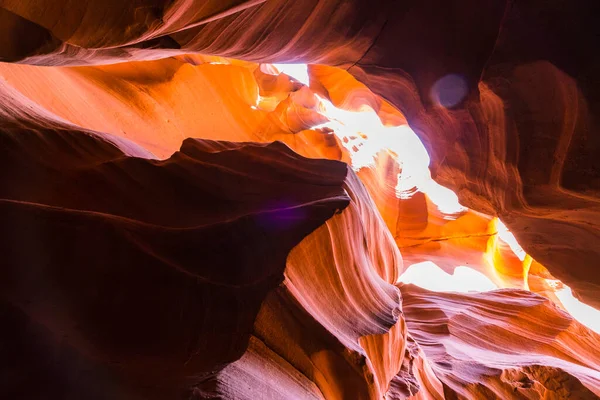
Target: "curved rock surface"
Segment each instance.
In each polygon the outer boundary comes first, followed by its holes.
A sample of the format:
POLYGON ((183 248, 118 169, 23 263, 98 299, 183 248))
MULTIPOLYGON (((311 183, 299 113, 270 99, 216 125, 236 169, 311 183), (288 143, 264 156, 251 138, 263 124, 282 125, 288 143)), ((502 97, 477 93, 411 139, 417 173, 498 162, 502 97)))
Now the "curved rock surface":
MULTIPOLYGON (((0 210, 2 214, 0 282, 1 337, 0 394, 13 398, 323 398, 327 399, 600 398, 598 335, 573 318, 590 324, 590 314, 568 313, 563 290, 600 309, 600 258, 599 59, 594 49, 599 35, 595 2, 492 0, 480 1, 192 0, 0 0, 0 210), (477 293, 433 292, 400 282, 424 263, 458 282, 465 270, 481 274, 496 291, 477 293), (281 62, 309 63, 307 70, 281 67, 281 62)), ((442 287, 440 274, 427 278, 442 287)))
POLYGON ((3 262, 1 272, 3 342, 12 344, 2 349, 2 396, 34 399, 47 394, 53 398, 163 398, 181 395, 204 375, 240 357, 247 346, 253 322, 266 295, 282 281, 287 254, 301 239, 349 203, 342 186, 348 170, 341 162, 304 159, 279 142, 267 145, 189 140, 169 160, 157 161, 129 156, 93 132, 75 132, 71 126, 40 119, 36 130, 29 121, 6 115, 2 122, 0 159, 3 185, 1 191, 3 262))
POLYGON ((477 210, 502 216, 526 249, 572 287, 577 295, 596 306, 600 275, 590 267, 599 256, 594 245, 598 239, 598 154, 600 142, 595 139, 598 89, 593 76, 599 65, 589 46, 598 33, 592 10, 595 1, 546 3, 497 0, 460 2, 431 0, 417 4, 380 1, 373 4, 360 0, 341 2, 337 0, 298 2, 280 0, 260 1, 146 1, 124 5, 98 0, 87 0, 75 6, 65 1, 1 1, 0 8, 6 39, 0 48, 1 60, 46 65, 83 65, 154 59, 192 52, 263 62, 305 62, 344 66, 362 82, 402 111, 431 154, 433 170, 439 181, 457 191, 464 204, 477 210), (581 244, 564 252, 560 244, 575 234, 581 244), (564 269, 566 259, 578 268, 564 269), (25 31, 27 40, 15 40, 25 31))
POLYGON ((445 386, 444 393, 446 398, 549 398, 560 399, 569 398, 594 399, 600 396, 599 354, 596 350, 600 336, 577 322, 547 299, 533 293, 509 289, 476 294, 463 294, 444 292, 431 292, 413 285, 402 285, 401 290, 404 298, 403 305, 407 325, 413 337, 420 345, 436 375, 445 386))
POLYGON ((307 237, 291 251, 288 257, 284 284, 264 302, 254 325, 254 343, 262 350, 259 356, 251 346, 244 357, 210 379, 199 390, 203 395, 220 397, 247 398, 255 391, 243 392, 238 388, 258 386, 272 398, 289 398, 289 392, 298 393, 296 398, 310 398, 315 395, 313 386, 306 384, 305 378, 316 385, 318 398, 335 399, 363 399, 382 398, 389 389, 391 380, 399 373, 404 356, 406 329, 400 310, 401 302, 399 291, 393 284, 402 265, 402 260, 392 238, 363 186, 354 174, 350 173, 346 180, 345 188, 351 199, 350 205, 307 237), (287 379, 285 384, 274 378, 265 380, 261 365, 268 366, 275 363, 290 371, 287 376, 303 378, 287 379))

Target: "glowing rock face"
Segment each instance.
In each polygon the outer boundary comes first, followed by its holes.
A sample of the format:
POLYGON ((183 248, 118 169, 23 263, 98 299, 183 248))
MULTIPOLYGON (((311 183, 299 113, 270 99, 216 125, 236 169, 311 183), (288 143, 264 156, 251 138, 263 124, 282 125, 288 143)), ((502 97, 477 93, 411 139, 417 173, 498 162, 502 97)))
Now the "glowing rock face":
POLYGON ((598 107, 597 61, 590 54, 589 28, 598 26, 587 1, 570 3, 453 1, 391 2, 384 7, 366 0, 282 1, 145 1, 84 0, 78 6, 62 0, 0 1, 0 65, 0 209, 2 220, 0 299, 1 351, 0 398, 85 398, 366 399, 597 398, 600 394, 598 315, 600 276, 596 269, 600 241, 598 107))
MULTIPOLYGON (((148 161, 155 157, 139 146, 148 144, 143 132, 130 136, 138 145, 111 135, 94 134, 85 137, 75 126, 26 98, 25 93, 70 119, 85 117, 84 107, 63 108, 26 87, 21 93, 7 85, 3 96, 14 106, 3 111, 12 152, 4 156, 5 170, 29 170, 26 180, 14 181, 4 198, 20 202, 115 215, 170 229, 194 229, 194 218, 202 218, 201 226, 218 227, 235 217, 208 210, 207 194, 230 195, 259 207, 251 225, 261 233, 254 240, 264 244, 264 232, 278 232, 278 242, 308 222, 319 224, 312 210, 342 209, 348 199, 336 190, 314 203, 308 169, 321 170, 323 182, 334 182, 350 196, 350 206, 317 229, 288 254, 283 286, 275 292, 260 292, 265 300, 260 307, 246 299, 249 309, 232 309, 230 317, 243 320, 249 342, 233 340, 233 353, 225 353, 209 335, 204 339, 212 348, 193 351, 205 353, 204 362, 189 363, 182 373, 203 375, 190 389, 174 375, 161 377, 165 390, 153 394, 157 398, 185 390, 195 395, 250 399, 258 392, 284 399, 290 392, 306 398, 401 398, 412 395, 438 396, 442 383, 449 385, 455 380, 482 381, 494 392, 497 384, 478 375, 444 376, 434 353, 419 344, 425 340, 412 311, 407 325, 401 312, 403 307, 397 283, 414 283, 439 292, 438 296, 457 296, 449 292, 488 292, 500 287, 527 287, 543 280, 546 285, 537 290, 568 310, 575 310, 572 304, 544 268, 533 263, 501 221, 470 210, 458 203, 457 196, 431 179, 429 155, 411 128, 388 110, 383 116, 401 125, 383 125, 381 114, 369 105, 351 111, 336 107, 333 103, 271 69, 253 65, 224 60, 192 67, 181 61, 168 61, 178 71, 191 68, 187 79, 196 79, 210 73, 208 88, 220 84, 226 92, 239 82, 247 81, 238 100, 231 99, 221 109, 221 118, 230 118, 236 109, 246 129, 236 131, 250 139, 283 139, 297 151, 313 157, 347 160, 359 175, 348 174, 339 162, 322 169, 322 160, 301 159, 284 146, 185 141, 179 152, 164 161, 148 161), (44 154, 44 145, 64 152, 57 176, 45 171, 41 166, 52 165, 52 159, 28 154, 28 148, 44 154), (170 189, 171 200, 157 188, 155 195, 149 188, 161 183, 170 187, 188 179, 185 200, 173 205, 178 192, 170 189), (298 200, 274 184, 294 181, 296 167, 302 172, 293 190, 300 192, 298 200), (130 205, 134 198, 160 198, 158 209, 130 205), (198 178, 185 177, 201 165, 222 172, 198 178), (263 180, 274 199, 254 200, 263 180), (224 174, 238 169, 248 182, 236 178, 230 188, 224 174), (138 183, 121 193, 121 174, 138 183), (88 183, 78 195, 69 178, 88 183), (193 197, 192 186, 207 192, 203 200, 193 197), (36 136, 21 131, 27 124, 41 131, 36 136), (232 79, 216 82, 219 67, 232 79), (264 375, 277 376, 277 383, 262 383, 264 375), (62 143, 76 143, 75 159, 71 153, 62 143), (34 114, 19 111, 26 104, 34 104, 34 114), (431 248, 432 243, 452 242, 451 247, 431 248), (218 362, 229 365, 205 375, 218 362), (117 199, 124 194, 132 199, 124 202, 117 199), (93 162, 87 159, 100 150, 93 162), (135 186, 145 194, 136 196, 135 186), (435 261, 418 261, 425 256, 435 261)), ((111 390, 148 394, 135 381, 158 380, 155 370, 135 367, 137 361, 127 356, 121 362, 132 380, 111 390)), ((189 271, 180 255, 167 256, 171 250, 140 233, 135 242, 171 269, 189 271)), ((135 302, 125 295, 119 311, 105 317, 104 323, 110 326, 135 302)), ((148 368, 160 331, 146 336, 150 347, 142 348, 148 368)), ((118 358, 118 333, 109 333, 114 337, 100 349, 118 358)), ((569 374, 584 381, 584 387, 595 391, 594 374, 575 372, 569 374)), ((19 66, 4 66, 4 73, 16 77, 23 73, 19 66)), ((63 329, 64 322, 48 313, 52 329, 63 329)), ((168 128, 163 143, 181 140, 168 128)), ((534 358, 526 356, 513 366, 534 365, 534 358)), ((112 105, 120 113, 130 112, 124 101, 112 105)), ((217 206, 216 210, 245 214, 241 209, 217 206)), ((15 254, 8 262, 17 268, 23 255, 15 254)), ((229 139, 231 133, 210 133, 210 138, 229 139)), ((41 81, 48 79, 35 68, 26 67, 41 81)), ((202 253, 205 261, 217 246, 211 244, 202 253)), ((588 313, 574 312, 583 323, 591 320, 588 313)), ((169 81, 162 90, 169 90, 180 83, 169 81)), ((200 251, 203 247, 191 239, 190 246, 200 251)), ((211 310, 220 308, 214 295, 211 310)), ((163 363, 172 362, 159 355, 153 355, 163 363)), ((10 213, 25 218, 27 211, 10 213)), ((470 357, 488 367, 476 354, 470 357)), ((92 306, 80 297, 81 307, 92 306)), ((76 262, 94 266, 88 259, 76 262)), ((181 233, 181 245, 189 240, 181 233)), ((255 276, 256 267, 245 272, 255 276)), ((18 295, 13 303, 21 308, 18 295)), ((77 73, 89 76, 85 68, 77 73)), ((227 236, 221 231, 214 238, 227 236)), ((108 70, 105 76, 116 79, 108 70)))

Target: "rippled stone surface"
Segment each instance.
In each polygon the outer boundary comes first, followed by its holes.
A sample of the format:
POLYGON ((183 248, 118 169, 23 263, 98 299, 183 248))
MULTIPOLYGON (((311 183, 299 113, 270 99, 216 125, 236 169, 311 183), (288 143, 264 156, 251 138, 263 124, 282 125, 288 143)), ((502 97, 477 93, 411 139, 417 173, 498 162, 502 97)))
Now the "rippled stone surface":
POLYGON ((596 398, 599 394, 597 334, 589 328, 594 309, 575 310, 566 292, 599 309, 600 178, 598 120, 600 63, 595 50, 598 27, 594 1, 343 1, 145 0, 129 2, 110 0, 0 0, 0 208, 2 213, 0 274, 2 335, 0 393, 10 398, 355 398, 422 399, 483 398, 596 398), (399 283, 420 266, 427 265, 435 292, 399 283), (467 288, 466 272, 485 278, 467 288), (453 290, 482 293, 449 293, 443 279, 454 279, 453 290), (302 64, 291 69, 280 63, 302 64))

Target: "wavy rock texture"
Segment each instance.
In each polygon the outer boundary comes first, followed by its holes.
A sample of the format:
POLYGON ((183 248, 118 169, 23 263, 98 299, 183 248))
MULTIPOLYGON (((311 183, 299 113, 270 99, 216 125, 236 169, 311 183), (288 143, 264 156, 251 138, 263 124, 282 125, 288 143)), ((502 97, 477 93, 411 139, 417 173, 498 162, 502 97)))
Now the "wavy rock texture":
POLYGON ((150 0, 0 0, 0 209, 2 213, 0 287, 1 348, 0 395, 11 398, 261 398, 390 399, 517 398, 595 398, 599 396, 598 336, 567 315, 550 282, 563 281, 586 303, 600 307, 600 274, 596 268, 600 236, 598 103, 600 62, 594 48, 599 33, 593 1, 426 1, 150 0), (383 128, 409 124, 428 150, 434 179, 455 191, 466 210, 445 214, 428 193, 398 196, 395 185, 403 167, 393 149, 377 151, 370 166, 354 173, 345 166, 379 137, 371 132, 354 132, 343 137, 320 125, 334 118, 324 107, 325 101, 354 112, 373 109, 383 128), (462 264, 482 273, 503 290, 476 294, 436 293, 408 285, 395 286, 406 267, 430 260, 449 273, 462 264), (308 62, 309 86, 264 63, 308 62), (500 217, 528 253, 521 257, 502 239, 500 217))
MULTIPOLYGON (((402 265, 401 256, 365 189, 353 173, 347 177, 345 188, 351 199, 350 205, 302 241, 288 256, 284 285, 264 302, 254 326, 255 344, 264 350, 257 356, 251 346, 247 355, 211 379, 203 388, 202 393, 223 397, 250 398, 253 392, 238 394, 239 388, 257 385, 268 392, 271 398, 289 398, 289 392, 278 379, 265 379, 248 361, 264 358, 263 363, 269 365, 282 358, 284 367, 293 371, 292 376, 302 376, 315 384, 318 389, 319 398, 338 399, 354 398, 358 399, 381 398, 388 390, 391 381, 400 371, 404 353, 406 329, 400 310, 401 305, 399 292, 393 284, 402 265), (239 370, 248 372, 244 374, 232 373, 239 370)), ((298 398, 311 398, 315 390, 303 380, 295 379, 286 384, 295 393, 305 393, 298 398)))
POLYGON ((597 179, 599 147, 596 139, 599 89, 592 76, 598 69, 598 59, 589 52, 590 39, 597 35, 598 27, 587 14, 591 12, 592 2, 576 5, 565 2, 547 3, 513 2, 481 2, 471 5, 447 3, 448 11, 434 14, 423 6, 413 8, 403 21, 412 21, 407 24, 388 24, 369 51, 349 72, 402 111, 429 151, 434 175, 440 183, 455 190, 464 205, 487 214, 500 216, 530 254, 542 263, 558 278, 569 283, 580 298, 598 307, 597 293, 600 276, 593 266, 598 256, 596 243, 598 239, 597 179), (458 6, 477 10, 480 17, 464 21, 458 6), (394 38, 407 38, 400 49, 386 50, 394 38), (431 36, 419 32, 433 26, 436 34, 431 36), (458 78, 449 82, 442 80, 452 74, 459 74, 458 78), (436 106, 440 102, 456 105, 449 108, 436 106), (577 237, 576 243, 564 245, 572 237, 577 237))
MULTIPOLYGON (((409 2, 343 2, 233 1, 229 2, 151 1, 115 6, 110 2, 89 0, 75 6, 62 1, 1 1, 4 36, 0 53, 3 60, 48 65, 100 64, 135 59, 151 59, 192 52, 266 62, 281 61, 342 65, 375 92, 402 110, 431 153, 434 172, 441 182, 456 190, 465 205, 491 215, 500 214, 528 251, 573 288, 577 295, 596 306, 600 275, 590 269, 598 255, 595 244, 598 239, 597 154, 600 143, 594 134, 598 88, 592 75, 599 63, 587 45, 597 32, 590 1, 576 4, 560 1, 551 4, 499 1, 453 2, 430 0, 415 5, 409 2), (576 247, 565 250, 561 243, 575 235, 580 238, 576 247), (528 76, 547 76, 542 87, 528 76), (451 109, 435 106, 436 101, 452 105, 451 109), (21 32, 28 32, 26 40, 16 42, 21 32), (578 268, 564 269, 566 259, 578 268), (531 158, 532 147, 540 150, 531 158), (543 94, 555 86, 550 96, 543 94)), ((173 144, 165 154, 178 148, 173 144)))
POLYGON ((509 289, 476 294, 440 293, 430 292, 412 285, 402 285, 401 289, 404 299, 403 308, 409 330, 431 363, 432 369, 444 385, 444 397, 473 399, 486 398, 570 398, 593 399, 600 395, 599 355, 596 349, 600 336, 582 325, 560 310, 550 301, 533 293, 509 289))

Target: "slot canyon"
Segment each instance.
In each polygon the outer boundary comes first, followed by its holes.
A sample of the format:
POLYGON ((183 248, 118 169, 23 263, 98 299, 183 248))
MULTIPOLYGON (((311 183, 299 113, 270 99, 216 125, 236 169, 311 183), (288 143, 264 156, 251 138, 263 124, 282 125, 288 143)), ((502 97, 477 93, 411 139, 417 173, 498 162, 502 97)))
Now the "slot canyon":
POLYGON ((32 400, 295 399, 358 400, 600 399, 600 6, 593 0, 0 0, 0 398, 32 400))

